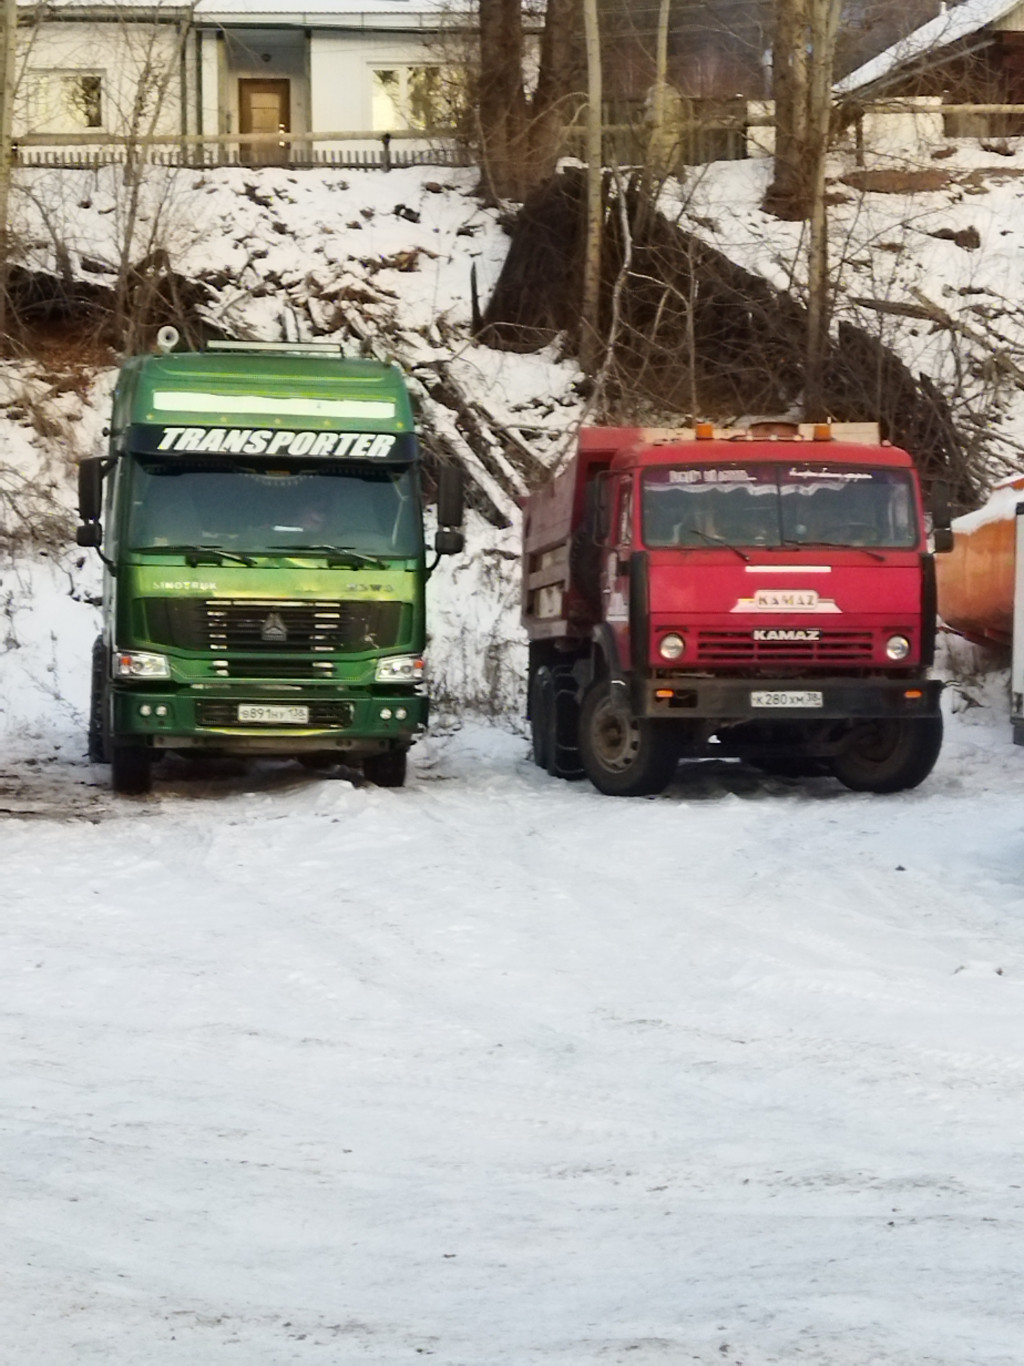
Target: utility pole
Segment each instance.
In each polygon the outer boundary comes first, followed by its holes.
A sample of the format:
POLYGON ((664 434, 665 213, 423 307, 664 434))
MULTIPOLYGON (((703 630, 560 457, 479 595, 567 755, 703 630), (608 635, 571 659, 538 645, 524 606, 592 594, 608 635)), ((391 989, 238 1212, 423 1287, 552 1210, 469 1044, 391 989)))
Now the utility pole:
POLYGON ((0 173, 0 354, 6 354, 9 347, 8 325, 9 305, 8 293, 10 240, 8 220, 13 153, 13 109, 16 79, 17 0, 4 0, 2 64, 0 68, 0 173))
POLYGON ((601 340, 599 325, 603 215, 603 186, 602 85, 600 35, 596 0, 583 0, 584 30, 588 80, 588 104, 586 129, 587 180, 584 276, 581 316, 581 333, 580 356, 583 369, 589 373, 596 371, 601 359, 601 340))

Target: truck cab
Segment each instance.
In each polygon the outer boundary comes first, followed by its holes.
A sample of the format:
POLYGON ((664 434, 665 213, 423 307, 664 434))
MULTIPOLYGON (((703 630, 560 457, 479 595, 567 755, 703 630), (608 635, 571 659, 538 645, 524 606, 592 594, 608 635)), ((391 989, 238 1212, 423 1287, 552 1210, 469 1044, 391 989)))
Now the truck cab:
POLYGON ((530 720, 543 766, 585 772, 602 791, 631 795, 664 787, 680 757, 735 756, 781 773, 831 772, 853 788, 885 792, 916 784, 930 771, 941 745, 940 685, 926 676, 934 650, 935 588, 919 485, 911 456, 858 429, 845 433, 821 429, 717 434, 711 428, 666 433, 597 428, 583 431, 574 465, 526 505, 524 619, 531 641, 530 720))
MULTIPOLYGON (((294 756, 316 765, 344 758, 383 786, 404 782, 407 750, 429 719, 423 676, 426 567, 419 448, 407 389, 398 368, 373 361, 343 359, 337 348, 232 343, 207 350, 132 357, 122 367, 115 392, 107 455, 81 465, 79 544, 96 546, 104 561, 103 630, 93 649, 89 757, 111 764, 113 788, 126 793, 148 790, 152 763, 165 751, 294 756)), ((461 548, 461 485, 449 474, 440 498, 439 554, 461 548)))

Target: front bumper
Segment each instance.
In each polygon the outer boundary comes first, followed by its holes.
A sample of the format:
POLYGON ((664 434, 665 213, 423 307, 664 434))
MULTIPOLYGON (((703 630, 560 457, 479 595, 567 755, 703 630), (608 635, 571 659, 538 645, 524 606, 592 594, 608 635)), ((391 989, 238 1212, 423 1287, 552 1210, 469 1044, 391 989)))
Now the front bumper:
POLYGON ((144 743, 158 749, 208 749, 244 753, 292 753, 333 751, 365 754, 406 747, 427 727, 429 702, 424 695, 381 689, 359 692, 352 690, 274 693, 253 688, 218 689, 129 686, 114 682, 111 686, 111 734, 119 740, 144 743), (297 724, 255 724, 238 721, 238 707, 247 703, 308 707, 308 721, 297 724))
POLYGON ((632 701, 638 715, 671 719, 713 719, 726 721, 880 719, 908 716, 932 716, 938 714, 942 685, 939 680, 904 679, 807 677, 724 679, 694 676, 643 680, 632 701), (821 697, 820 706, 757 705, 756 694, 787 696, 815 694, 821 697), (670 698, 656 695, 672 689, 670 698))

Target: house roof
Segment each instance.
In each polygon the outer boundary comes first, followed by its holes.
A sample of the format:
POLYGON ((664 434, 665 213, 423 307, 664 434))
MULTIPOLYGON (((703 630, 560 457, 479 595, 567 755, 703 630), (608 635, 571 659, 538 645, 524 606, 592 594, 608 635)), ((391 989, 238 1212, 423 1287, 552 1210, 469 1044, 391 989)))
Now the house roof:
POLYGON ((207 20, 222 15, 236 22, 242 19, 249 23, 269 22, 325 24, 340 19, 345 26, 362 26, 367 20, 374 26, 390 27, 411 21, 418 27, 425 23, 435 28, 442 16, 465 7, 451 4, 450 0, 318 0, 253 0, 198 0, 196 7, 197 19, 207 20))
POLYGON ((962 4, 943 12, 837 82, 834 88, 837 94, 846 95, 864 91, 868 87, 874 86, 919 57, 931 52, 943 49, 997 22, 1022 6, 1022 0, 965 0, 962 4))
MULTIPOLYGON (((197 23, 226 23, 268 27, 273 25, 381 29, 422 28, 437 29, 446 18, 471 11, 467 0, 198 0, 193 10, 197 23)), ((47 0, 41 7, 37 0, 18 0, 19 9, 43 12, 48 17, 83 19, 103 17, 130 10, 142 17, 158 17, 165 20, 187 17, 190 7, 181 0, 91 0, 47 0)))

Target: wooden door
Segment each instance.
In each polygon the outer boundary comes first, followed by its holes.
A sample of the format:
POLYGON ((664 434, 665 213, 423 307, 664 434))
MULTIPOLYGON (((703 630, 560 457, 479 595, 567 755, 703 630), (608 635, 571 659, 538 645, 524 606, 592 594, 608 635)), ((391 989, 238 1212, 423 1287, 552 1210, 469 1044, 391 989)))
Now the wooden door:
MULTIPOLYGON (((290 81, 286 79, 239 79, 239 133, 274 133, 285 134, 290 132, 290 81)), ((283 138, 280 142, 240 146, 240 160, 249 164, 285 164, 290 158, 290 144, 283 138)))

